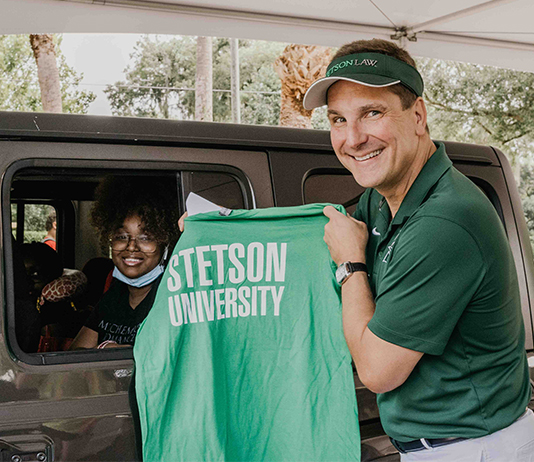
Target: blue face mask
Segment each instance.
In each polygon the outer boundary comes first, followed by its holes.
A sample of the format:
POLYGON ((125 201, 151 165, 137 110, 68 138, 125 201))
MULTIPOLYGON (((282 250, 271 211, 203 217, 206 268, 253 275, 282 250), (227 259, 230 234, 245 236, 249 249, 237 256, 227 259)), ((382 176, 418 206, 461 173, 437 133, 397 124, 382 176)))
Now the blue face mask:
POLYGON ((130 286, 138 288, 143 287, 153 282, 163 273, 165 269, 164 262, 167 256, 168 252, 168 248, 165 248, 164 253, 160 262, 157 266, 147 273, 137 278, 129 278, 119 271, 117 267, 115 267, 113 273, 113 277, 130 286))

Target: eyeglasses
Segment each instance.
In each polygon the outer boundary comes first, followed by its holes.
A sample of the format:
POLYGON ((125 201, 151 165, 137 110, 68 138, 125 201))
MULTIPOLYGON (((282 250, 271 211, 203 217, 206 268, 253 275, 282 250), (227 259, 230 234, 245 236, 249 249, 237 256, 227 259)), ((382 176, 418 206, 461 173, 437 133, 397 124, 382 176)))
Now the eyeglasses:
POLYGON ((136 236, 132 236, 128 234, 124 233, 122 234, 118 234, 111 236, 110 243, 112 250, 117 251, 122 251, 128 248, 131 241, 135 241, 138 250, 144 253, 153 253, 157 251, 158 245, 158 241, 153 238, 149 235, 143 234, 136 236))

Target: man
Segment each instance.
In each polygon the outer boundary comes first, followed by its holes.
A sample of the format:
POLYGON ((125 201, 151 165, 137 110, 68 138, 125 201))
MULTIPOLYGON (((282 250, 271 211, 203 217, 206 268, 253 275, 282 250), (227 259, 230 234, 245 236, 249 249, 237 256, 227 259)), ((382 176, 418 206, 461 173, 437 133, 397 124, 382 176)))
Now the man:
POLYGON ((472 461, 488 460, 505 462, 528 460, 534 450, 534 414, 525 411, 531 395, 524 344, 524 332, 516 273, 505 231, 491 203, 474 184, 452 167, 442 144, 432 142, 427 127, 427 114, 423 98, 423 82, 410 55, 392 43, 377 39, 343 45, 329 66, 325 77, 311 85, 303 101, 307 110, 327 104, 332 144, 341 163, 348 169, 359 184, 367 188, 352 219, 327 206, 323 211, 330 220, 325 229, 325 240, 338 267, 338 279, 342 284, 344 333, 361 381, 376 393, 383 427, 401 453, 401 460, 472 461))
POLYGON ((46 220, 45 225, 46 230, 47 234, 41 242, 44 243, 50 247, 54 250, 56 250, 56 237, 57 229, 56 214, 55 210, 52 210, 46 220))

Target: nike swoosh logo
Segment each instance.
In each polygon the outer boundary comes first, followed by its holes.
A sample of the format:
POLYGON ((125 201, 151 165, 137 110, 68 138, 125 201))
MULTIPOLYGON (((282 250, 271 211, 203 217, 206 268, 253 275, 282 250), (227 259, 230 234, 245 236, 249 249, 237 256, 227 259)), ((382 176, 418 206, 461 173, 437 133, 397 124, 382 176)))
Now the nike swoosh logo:
POLYGON ((372 234, 378 236, 382 235, 381 234, 381 233, 377 231, 376 227, 375 226, 372 230, 372 234))

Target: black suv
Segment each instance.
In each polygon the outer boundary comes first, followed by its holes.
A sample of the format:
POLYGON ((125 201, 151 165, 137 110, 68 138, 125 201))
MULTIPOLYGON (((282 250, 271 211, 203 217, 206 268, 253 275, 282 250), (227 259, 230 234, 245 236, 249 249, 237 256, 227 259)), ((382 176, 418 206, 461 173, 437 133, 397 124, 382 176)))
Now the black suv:
MULTIPOLYGON (((185 197, 192 192, 230 208, 289 206, 318 202, 341 203, 352 212, 363 190, 339 163, 330 145, 328 132, 286 128, 70 115, 0 113, 0 160, 2 201, 1 308, 3 313, 0 331, 0 461, 57 460, 125 461, 134 459, 134 435, 128 400, 128 389, 132 366, 132 349, 33 352, 24 346, 21 337, 27 328, 18 312, 22 305, 17 284, 17 245, 31 238, 25 227, 25 216, 29 207, 41 204, 54 207, 57 217, 57 248, 64 268, 80 269, 92 258, 106 256, 88 218, 96 187, 105 175, 154 176, 173 179, 178 186, 178 202, 183 211, 185 197)), ((506 157, 495 148, 455 143, 445 143, 454 165, 474 182, 490 199, 504 224, 513 253, 519 278, 528 353, 534 349, 532 316, 534 287, 532 250, 516 186, 506 157)), ((355 375, 362 440, 362 460, 398 460, 398 455, 385 435, 380 423, 374 394, 365 388, 355 375)), ((534 377, 533 361, 530 376, 534 377)))

